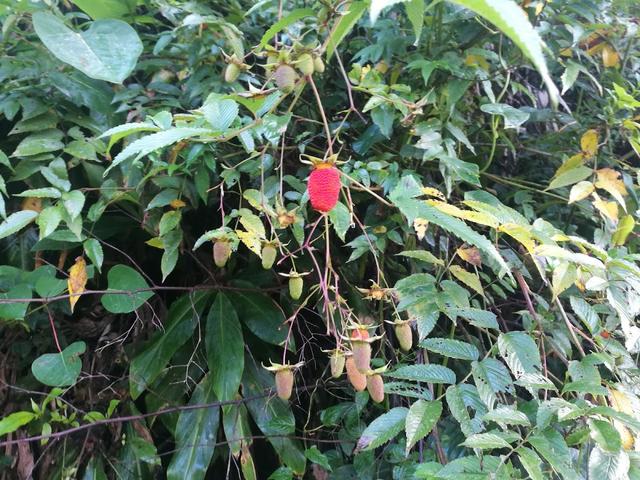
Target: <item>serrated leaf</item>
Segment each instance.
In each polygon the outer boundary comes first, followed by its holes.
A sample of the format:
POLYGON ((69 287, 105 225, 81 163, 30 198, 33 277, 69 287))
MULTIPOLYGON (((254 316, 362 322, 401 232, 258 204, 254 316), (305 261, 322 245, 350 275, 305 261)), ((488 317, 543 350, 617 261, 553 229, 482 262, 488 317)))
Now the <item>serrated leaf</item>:
POLYGON ((582 298, 573 296, 569 298, 571 306, 574 312, 592 334, 598 331, 599 327, 599 317, 595 310, 582 298))
POLYGON ((504 365, 496 359, 491 358, 487 358, 479 362, 472 362, 472 374, 480 397, 485 404, 491 409, 494 405, 497 399, 496 394, 502 392, 508 392, 512 391, 512 381, 508 371, 504 365))
POLYGON ((504 448, 510 448, 510 444, 503 438, 497 434, 489 433, 480 433, 476 434, 470 435, 461 445, 471 448, 485 449, 504 448))
POLYGON ((600 480, 616 480, 627 479, 630 466, 631 465, 629 455, 624 451, 619 451, 615 453, 608 453, 597 447, 591 451, 589 459, 589 478, 600 480))
POLYGON ((504 406, 500 406, 486 413, 483 417, 483 421, 491 421, 502 424, 509 425, 515 425, 530 426, 530 422, 526 414, 513 408, 504 406))
POLYGON ((416 443, 430 433, 430 432, 436 424, 442 413, 443 407, 441 401, 432 401, 428 402, 423 400, 417 400, 410 407, 405 419, 406 443, 405 453, 407 457, 410 451, 416 443))
POLYGON ((395 407, 377 418, 367 426, 361 435, 357 443, 356 451, 365 451, 374 449, 384 444, 393 438, 405 428, 405 421, 409 410, 404 407, 395 407))
POLYGON ((366 10, 368 3, 367 1, 355 1, 348 4, 347 11, 339 19, 333 29, 329 38, 326 43, 326 49, 327 61, 331 58, 337 47, 348 34, 361 17, 366 10))
POLYGON ((38 212, 30 210, 21 210, 23 211, 16 212, 10 215, 0 226, 0 239, 8 236, 17 232, 30 223, 38 216, 38 212))
POLYGON ((532 480, 544 480, 542 470, 540 466, 542 462, 540 458, 532 449, 525 447, 520 447, 514 452, 516 452, 522 464, 532 480))
POLYGON ((404 251, 399 253, 398 255, 403 256, 434 264, 441 266, 444 266, 444 262, 440 259, 436 257, 430 252, 426 250, 414 250, 412 251, 404 251))
POLYGON ((392 378, 403 380, 409 380, 419 382, 423 382, 441 384, 454 384, 456 381, 455 373, 450 369, 441 365, 432 364, 426 365, 419 364, 417 365, 413 365, 403 366, 391 372, 387 372, 385 375, 392 378))
POLYGON ((420 343, 420 347, 447 357, 471 361, 479 359, 479 351, 474 345, 457 340, 444 338, 427 338, 420 343))
POLYGON ((309 8, 303 9, 296 9, 284 16, 270 27, 263 35, 257 48, 258 50, 263 49, 276 34, 285 28, 299 20, 308 16, 314 16, 315 14, 314 10, 309 8))
POLYGON ((484 291, 479 278, 477 274, 468 271, 461 267, 456 265, 449 266, 449 270, 452 275, 474 291, 483 296, 484 296, 484 291))
POLYGON ((501 355, 517 379, 521 377, 525 374, 535 374, 540 372, 542 365, 538 348, 531 336, 524 332, 517 331, 500 334, 498 338, 498 347, 501 355))

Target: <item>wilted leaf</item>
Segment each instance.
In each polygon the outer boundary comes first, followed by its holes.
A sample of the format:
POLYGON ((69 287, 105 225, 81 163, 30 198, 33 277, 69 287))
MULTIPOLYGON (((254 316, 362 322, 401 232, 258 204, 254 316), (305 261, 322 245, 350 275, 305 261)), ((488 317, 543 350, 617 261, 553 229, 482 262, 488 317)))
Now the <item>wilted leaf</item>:
POLYGON ((68 286, 70 307, 72 312, 73 312, 75 305, 84 291, 87 281, 86 263, 83 257, 77 257, 73 266, 69 269, 68 286))

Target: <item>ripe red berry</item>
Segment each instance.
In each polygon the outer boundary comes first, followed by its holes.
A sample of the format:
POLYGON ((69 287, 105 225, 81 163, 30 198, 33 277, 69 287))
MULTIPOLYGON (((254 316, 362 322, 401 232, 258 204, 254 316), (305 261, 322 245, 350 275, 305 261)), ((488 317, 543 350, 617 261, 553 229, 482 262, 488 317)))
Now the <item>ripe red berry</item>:
POLYGON ((331 164, 326 163, 319 165, 312 171, 308 180, 308 192, 312 207, 319 212, 327 212, 334 208, 337 203, 341 187, 339 171, 331 164))

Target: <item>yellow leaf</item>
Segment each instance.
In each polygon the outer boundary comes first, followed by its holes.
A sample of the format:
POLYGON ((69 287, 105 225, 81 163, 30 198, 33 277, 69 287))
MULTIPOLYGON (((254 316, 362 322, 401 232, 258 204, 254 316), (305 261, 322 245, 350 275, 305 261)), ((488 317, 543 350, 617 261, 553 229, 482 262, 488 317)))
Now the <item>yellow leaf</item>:
POLYGON ((69 269, 68 286, 70 306, 72 312, 73 312, 75 305, 79 299, 81 294, 85 291, 87 280, 86 263, 83 257, 77 257, 73 266, 69 269))
POLYGON ((413 224, 414 230, 415 230, 419 240, 423 239, 426 233, 426 231, 428 227, 429 222, 427 220, 418 217, 414 220, 413 224))
POLYGON ((429 187, 423 187, 421 192, 425 195, 438 198, 444 201, 445 199, 445 195, 435 188, 429 187))
POLYGON ((562 262, 553 270, 552 281, 552 291, 554 298, 555 298, 572 285, 577 279, 577 271, 574 264, 567 262, 562 262))
POLYGON ((482 260, 480 252, 478 248, 474 247, 464 248, 460 247, 455 252, 465 261, 473 265, 478 267, 482 265, 482 260))
POLYGON ((436 208, 442 212, 449 215, 476 223, 483 225, 489 226, 493 228, 497 228, 500 222, 494 217, 486 213, 460 209, 456 206, 437 200, 426 200, 427 204, 436 208))
POLYGON ((559 53, 562 57, 572 57, 572 49, 569 47, 567 47, 560 50, 559 53))
POLYGON ((260 238, 256 234, 252 232, 248 232, 240 230, 235 231, 240 240, 244 243, 246 247, 261 258, 262 243, 260 238))
POLYGON ((590 129, 583 134, 580 141, 581 150, 585 157, 589 158, 594 156, 598 150, 598 132, 594 129, 590 129))
POLYGON ((602 58, 604 67, 609 68, 617 67, 620 62, 620 58, 617 52, 607 43, 602 50, 602 58))
POLYGON ((595 189, 594 185, 590 182, 586 181, 580 181, 572 187, 570 192, 569 199, 568 203, 570 204, 579 201, 588 197, 595 189))
POLYGON ((483 288, 480 281, 478 277, 475 273, 468 272, 463 268, 456 265, 452 265, 449 269, 452 275, 473 290, 483 296, 484 296, 483 288))
POLYGON ((42 210, 42 202, 40 198, 34 197, 28 197, 23 200, 21 208, 23 210, 30 210, 40 213, 42 210))
POLYGON ((175 199, 170 202, 170 206, 175 209, 179 209, 185 207, 186 205, 186 203, 180 199, 175 199))
POLYGON ((542 2, 540 2, 536 5, 535 10, 535 15, 538 16, 539 16, 544 8, 545 4, 542 2))
POLYGON ((626 211, 626 205, 623 197, 628 194, 625 186, 623 182, 620 178, 620 173, 610 168, 603 168, 596 171, 597 177, 596 187, 604 190, 611 194, 626 211))
POLYGON ((594 197, 593 204, 595 208, 599 210, 602 215, 614 222, 618 222, 618 204, 615 202, 609 202, 602 200, 595 192, 593 195, 594 197))
POLYGON ((627 215, 622 218, 617 227, 617 228, 612 237, 612 241, 613 245, 618 246, 624 245, 628 236, 633 230, 635 226, 635 221, 631 215, 627 215))
POLYGON ((473 67, 478 67, 486 71, 487 71, 491 68, 485 58, 478 55, 470 54, 465 57, 465 65, 473 67))
POLYGON ((621 390, 617 389, 609 388, 609 401, 613 409, 631 416, 635 416, 633 404, 633 399, 625 392, 621 390))

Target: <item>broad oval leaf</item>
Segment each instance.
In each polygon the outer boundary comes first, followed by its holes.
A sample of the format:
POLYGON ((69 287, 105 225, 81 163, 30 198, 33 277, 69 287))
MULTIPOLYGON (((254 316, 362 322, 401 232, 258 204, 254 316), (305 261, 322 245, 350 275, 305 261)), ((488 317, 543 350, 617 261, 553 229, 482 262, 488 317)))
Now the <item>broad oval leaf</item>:
POLYGON ((71 344, 60 353, 43 354, 32 363, 31 369, 35 378, 42 383, 49 386, 69 386, 74 384, 81 371, 82 362, 79 356, 86 350, 86 344, 82 341, 71 344))
POLYGON ((116 265, 109 270, 108 275, 108 290, 117 291, 121 293, 108 293, 103 295, 101 299, 102 304, 109 312, 116 313, 129 313, 134 311, 144 304, 147 300, 153 296, 153 291, 144 291, 150 287, 140 273, 130 267, 123 265, 116 265))
POLYGON ((427 435, 433 429, 441 415, 443 409, 442 402, 438 400, 429 402, 422 400, 418 400, 411 405, 407 414, 405 422, 405 429, 407 439, 405 453, 408 456, 411 449, 416 443, 427 435))
POLYGON ((66 26, 64 22, 54 15, 44 12, 35 12, 33 16, 33 25, 38 36, 45 45, 59 60, 72 66, 94 79, 103 80, 114 83, 122 83, 131 73, 135 67, 139 56, 142 52, 143 46, 135 30, 125 22, 114 19, 98 20, 92 23, 88 29, 79 33, 66 26))
POLYGON ((393 438, 405 428, 405 420, 409 411, 406 407, 396 407, 385 413, 374 420, 362 433, 356 447, 356 451, 364 451, 373 449, 384 444, 393 438))

